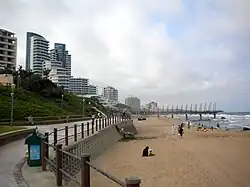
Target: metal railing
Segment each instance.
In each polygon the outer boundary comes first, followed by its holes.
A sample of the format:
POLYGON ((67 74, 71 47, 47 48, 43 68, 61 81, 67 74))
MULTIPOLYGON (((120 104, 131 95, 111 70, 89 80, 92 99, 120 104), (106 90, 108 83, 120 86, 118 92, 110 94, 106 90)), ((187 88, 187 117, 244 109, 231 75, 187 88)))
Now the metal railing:
MULTIPOLYGON (((73 138, 73 142, 76 142, 81 139, 81 140, 91 136, 100 131, 113 125, 126 120, 116 116, 111 118, 94 119, 90 122, 82 123, 79 125, 75 124, 74 126, 70 127, 66 126, 60 129, 54 128, 54 131, 50 133, 45 133, 45 134, 42 140, 42 168, 45 172, 49 167, 51 171, 55 172, 56 180, 56 184, 58 187, 63 185, 63 181, 65 184, 70 181, 75 183, 81 187, 90 187, 90 168, 94 169, 111 180, 124 187, 139 187, 141 182, 139 178, 135 177, 129 177, 122 181, 118 179, 114 176, 108 173, 94 165, 90 161, 90 153, 85 153, 79 156, 77 151, 78 147, 70 148, 69 144, 69 140, 73 138), (76 178, 76 174, 80 171, 80 181, 76 178), (64 137, 58 138, 59 133, 64 131, 63 136, 64 137), (69 134, 69 129, 73 129, 73 133, 69 134), (53 136, 53 140, 51 143, 49 139, 53 136), (68 148, 68 151, 64 150, 68 148), (49 153, 52 151, 52 154, 49 153), (62 147, 65 146, 65 148, 62 147)), ((80 150, 85 148, 79 147, 80 150)))

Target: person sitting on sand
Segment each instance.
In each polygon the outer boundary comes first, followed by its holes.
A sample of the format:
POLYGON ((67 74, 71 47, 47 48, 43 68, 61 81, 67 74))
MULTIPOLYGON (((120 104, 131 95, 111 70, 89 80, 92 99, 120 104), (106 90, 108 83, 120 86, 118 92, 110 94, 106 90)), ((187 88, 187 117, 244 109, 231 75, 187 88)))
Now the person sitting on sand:
POLYGON ((143 150, 142 157, 148 157, 149 153, 149 146, 146 146, 143 150))
POLYGON ((154 154, 152 149, 149 149, 148 154, 148 156, 154 156, 156 154, 154 154))

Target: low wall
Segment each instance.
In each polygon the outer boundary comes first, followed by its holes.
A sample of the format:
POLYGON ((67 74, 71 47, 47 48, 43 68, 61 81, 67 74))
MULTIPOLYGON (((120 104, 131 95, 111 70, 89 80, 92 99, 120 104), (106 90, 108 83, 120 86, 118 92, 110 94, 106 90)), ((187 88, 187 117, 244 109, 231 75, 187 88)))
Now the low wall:
MULTIPOLYGON (((91 136, 77 142, 71 145, 64 148, 64 150, 72 154, 76 155, 80 157, 84 153, 90 153, 91 155, 91 160, 95 159, 99 156, 106 150, 110 147, 112 146, 122 138, 121 134, 119 134, 114 124, 111 126, 106 128, 91 136)), ((70 174, 74 176, 74 175, 78 173, 80 169, 80 161, 77 159, 69 156, 65 154, 63 154, 62 165, 63 170, 70 174)), ((136 128, 135 128, 132 120, 128 120, 130 121, 121 122, 116 125, 120 128, 122 128, 123 127, 125 132, 130 132, 137 133, 137 132, 136 128)), ((65 181, 70 181, 68 177, 64 176, 63 177, 65 181)))
POLYGON ((24 129, 20 130, 4 133, 0 135, 0 146, 2 146, 8 143, 21 139, 26 137, 30 134, 34 132, 34 129, 24 129))

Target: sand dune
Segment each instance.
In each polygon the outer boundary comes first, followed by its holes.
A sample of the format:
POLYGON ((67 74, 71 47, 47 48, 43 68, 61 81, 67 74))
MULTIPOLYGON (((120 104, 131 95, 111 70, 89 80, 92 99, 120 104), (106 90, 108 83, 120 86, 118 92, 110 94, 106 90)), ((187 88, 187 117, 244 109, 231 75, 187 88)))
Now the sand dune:
MULTIPOLYGON (((184 129, 184 139, 180 139, 176 136, 171 136, 171 124, 180 122, 164 118, 160 119, 152 118, 146 121, 134 122, 142 139, 117 143, 95 161, 96 165, 119 178, 123 179, 128 176, 139 176, 142 181, 141 187, 193 187, 197 186, 202 187, 250 187, 250 133, 238 132, 196 132, 195 129, 184 129), (142 149, 147 145, 152 147, 156 155, 154 157, 144 158, 141 157, 142 149)), ((92 186, 112 187, 117 185, 96 172, 92 170, 91 175, 91 179, 92 186)))

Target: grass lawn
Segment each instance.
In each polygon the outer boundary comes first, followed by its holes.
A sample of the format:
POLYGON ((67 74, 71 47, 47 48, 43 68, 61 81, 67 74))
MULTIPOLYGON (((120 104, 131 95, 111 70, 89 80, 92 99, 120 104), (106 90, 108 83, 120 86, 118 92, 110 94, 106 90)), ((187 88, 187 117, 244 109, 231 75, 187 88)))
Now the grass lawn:
POLYGON ((9 126, 0 126, 0 134, 7 132, 14 131, 22 129, 26 129, 24 127, 14 126, 13 127, 9 126))

